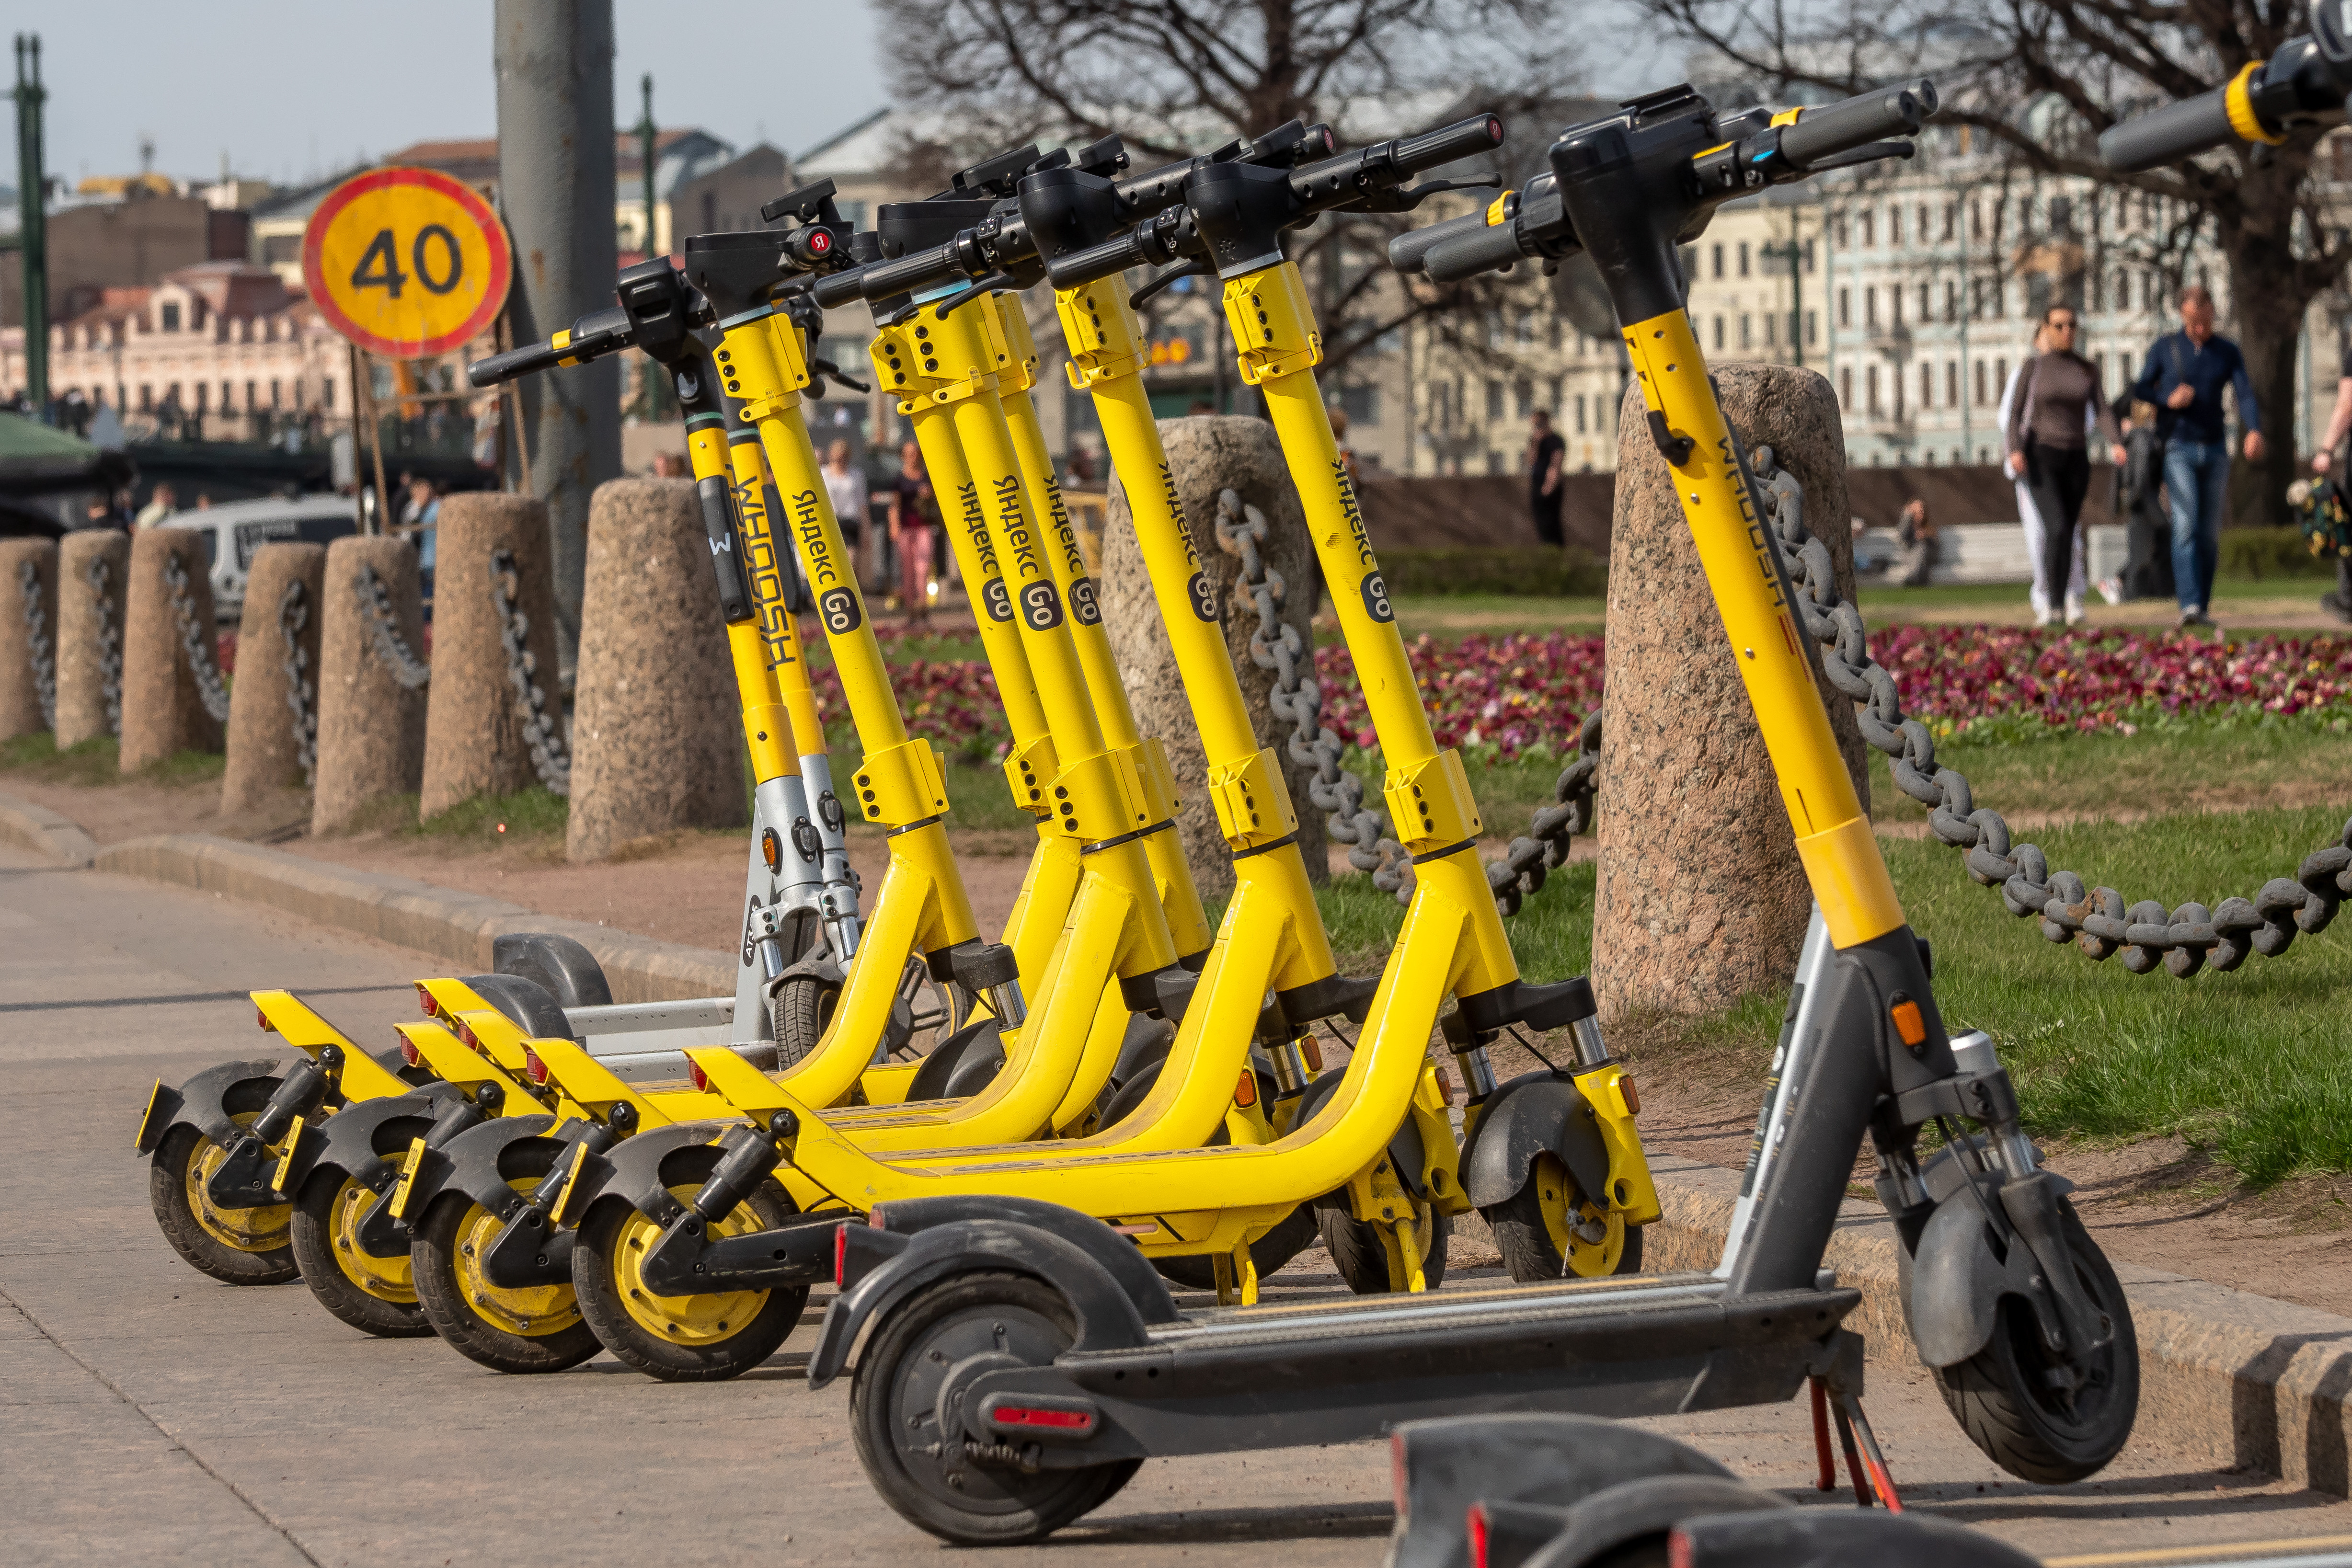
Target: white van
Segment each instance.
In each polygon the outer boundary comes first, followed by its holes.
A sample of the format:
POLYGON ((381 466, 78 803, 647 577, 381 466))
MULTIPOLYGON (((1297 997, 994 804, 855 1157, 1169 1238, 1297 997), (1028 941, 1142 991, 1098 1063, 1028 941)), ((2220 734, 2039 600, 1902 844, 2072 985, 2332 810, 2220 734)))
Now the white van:
POLYGON ((205 538, 217 621, 232 623, 240 618, 251 559, 265 543, 294 541, 323 544, 359 531, 354 499, 323 492, 294 499, 268 498, 235 502, 177 513, 163 521, 163 528, 200 530, 205 538))

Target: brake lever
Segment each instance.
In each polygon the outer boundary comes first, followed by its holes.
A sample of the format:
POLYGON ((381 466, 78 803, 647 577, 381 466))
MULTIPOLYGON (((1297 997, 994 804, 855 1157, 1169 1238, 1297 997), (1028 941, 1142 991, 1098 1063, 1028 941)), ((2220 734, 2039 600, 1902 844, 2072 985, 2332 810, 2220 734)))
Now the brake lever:
POLYGON ((1888 159, 1910 160, 1916 153, 1915 144, 1907 141, 1886 140, 1867 143, 1842 153, 1835 154, 1807 165, 1803 172, 1808 176, 1888 159))
POLYGON ((942 319, 982 294, 1014 287, 1015 279, 999 270, 975 280, 966 288, 946 298, 944 302, 933 301, 925 303, 937 303, 939 318, 942 319))
POLYGON ((1414 187, 1376 186, 1327 211, 1339 213, 1401 214, 1413 211, 1427 197, 1449 191, 1501 187, 1500 176, 1489 175, 1468 180, 1433 180, 1414 187))
POLYGON ((1150 279, 1129 297, 1129 308, 1139 310, 1152 298, 1181 278, 1206 275, 1210 270, 1208 263, 1202 258, 1189 258, 1150 279))
POLYGON ((845 388, 862 393, 870 393, 873 389, 869 383, 860 382, 829 365, 822 366, 822 374, 845 388))

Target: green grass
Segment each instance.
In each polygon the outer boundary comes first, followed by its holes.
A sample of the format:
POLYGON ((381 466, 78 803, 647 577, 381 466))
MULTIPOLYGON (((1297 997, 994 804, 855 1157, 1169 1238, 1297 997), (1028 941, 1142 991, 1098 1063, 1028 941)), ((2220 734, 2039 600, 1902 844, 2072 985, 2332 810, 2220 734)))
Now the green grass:
MULTIPOLYGON (((1408 639, 1426 634, 1436 637, 1457 637, 1474 632, 1492 634, 1511 632, 1597 633, 1601 630, 1607 604, 1602 597, 1533 596, 1490 594, 1397 595, 1391 597, 1400 630, 1408 639)), ((1318 626, 1318 641, 1336 640, 1338 632, 1327 609, 1318 626)))
POLYGON ((519 841, 528 839, 562 838, 568 828, 568 800, 536 784, 515 794, 471 798, 428 820, 415 821, 417 796, 400 797, 408 821, 402 831, 419 837, 474 842, 519 841))
MULTIPOLYGON (((52 734, 42 732, 0 742, 0 772, 17 772, 43 782, 90 788, 121 782, 118 740, 111 737, 97 737, 59 752, 52 734)), ((181 751, 140 771, 136 778, 168 784, 192 784, 218 780, 226 768, 224 754, 181 751)))
MULTIPOLYGON (((2290 725, 2150 729, 2135 736, 2105 733, 2085 735, 2056 729, 2025 741, 1990 744, 1965 736, 1937 744, 1937 761, 1968 777, 1975 802, 2010 815, 2024 811, 2110 816, 2124 812, 2162 814, 2259 804, 2271 791, 2295 792, 2352 779, 2352 735, 2290 725)), ((1895 788, 1886 758, 1872 755, 1872 816, 1881 821, 1925 821, 1927 810, 1895 788)), ((2352 810, 2352 785, 2339 790, 2352 810)))

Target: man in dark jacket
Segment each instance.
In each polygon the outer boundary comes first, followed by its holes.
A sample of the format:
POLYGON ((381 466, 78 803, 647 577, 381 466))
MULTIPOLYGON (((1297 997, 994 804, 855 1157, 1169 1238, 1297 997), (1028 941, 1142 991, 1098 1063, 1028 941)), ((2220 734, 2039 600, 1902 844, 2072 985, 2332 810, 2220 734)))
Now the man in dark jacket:
POLYGON ((2218 533, 2226 501, 2230 461, 2221 399, 2224 387, 2234 387, 2246 460, 2259 462, 2264 450, 2256 396, 2239 346, 2214 332, 2215 310, 2207 289, 2193 285, 2182 290, 2179 300, 2182 331, 2160 338, 2151 349, 2132 395, 2159 409, 2159 436, 2165 443, 2164 479, 2170 505, 2175 585, 2182 626, 2211 624, 2208 612, 2218 551, 2218 533))

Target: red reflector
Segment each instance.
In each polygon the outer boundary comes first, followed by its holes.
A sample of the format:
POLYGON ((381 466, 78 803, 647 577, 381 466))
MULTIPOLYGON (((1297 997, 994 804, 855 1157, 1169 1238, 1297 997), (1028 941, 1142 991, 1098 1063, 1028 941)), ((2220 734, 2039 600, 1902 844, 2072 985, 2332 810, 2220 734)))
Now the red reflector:
POLYGON ((525 1061, 526 1074, 534 1085, 543 1085, 548 1082, 549 1071, 546 1063, 537 1054, 535 1051, 526 1046, 525 1061))
POLYGON ((709 1089, 709 1079, 705 1070, 699 1062, 689 1059, 689 1076, 697 1091, 708 1092, 709 1089))
POLYGON ((1392 1503, 1399 1519, 1409 1519, 1410 1511, 1408 1502, 1409 1482, 1405 1437, 1401 1433, 1392 1434, 1391 1442, 1391 1457, 1392 1503))
POLYGON ((275 1032, 273 1025, 268 1014, 257 1005, 257 1019, 258 1028, 264 1032, 275 1032))
POLYGON ((421 1066, 421 1053, 417 1046, 404 1034, 400 1039, 400 1053, 405 1065, 412 1067, 421 1066))
POLYGON ((845 1266, 846 1239, 847 1227, 845 1224, 836 1228, 834 1253, 835 1281, 838 1286, 842 1281, 845 1266))
POLYGON ((478 1053, 483 1051, 479 1041, 467 1023, 462 1019, 457 1019, 456 1024, 456 1031, 462 1043, 478 1053))
POLYGON ((1255 1105, 1257 1100, 1257 1087, 1255 1072, 1245 1069, 1240 1075, 1234 1101, 1241 1108, 1248 1108, 1255 1105))
POLYGON ((1487 1568, 1488 1555, 1488 1521, 1482 1502, 1474 1502, 1468 1507, 1466 1518, 1467 1533, 1472 1568, 1487 1568))
POLYGON ((433 996, 424 984, 418 983, 415 988, 421 1010, 426 1018, 437 1017, 438 1006, 433 996))
POLYGON ((1678 1529, 1670 1531, 1667 1542, 1669 1568, 1691 1568, 1695 1557, 1689 1537, 1678 1529))
POLYGON ((1071 1430, 1086 1429, 1092 1426, 1094 1418, 1090 1412, 1009 1406, 999 1406, 989 1418, 999 1427, 1022 1427, 1071 1430))

